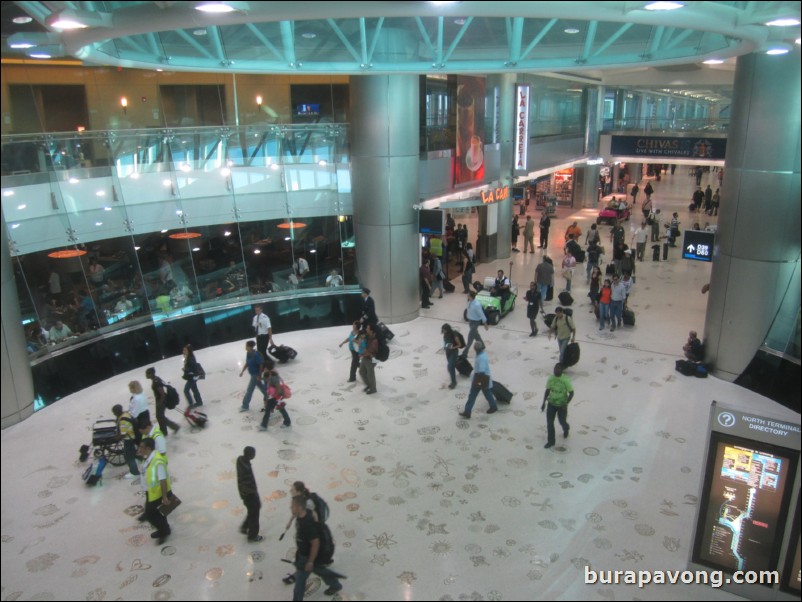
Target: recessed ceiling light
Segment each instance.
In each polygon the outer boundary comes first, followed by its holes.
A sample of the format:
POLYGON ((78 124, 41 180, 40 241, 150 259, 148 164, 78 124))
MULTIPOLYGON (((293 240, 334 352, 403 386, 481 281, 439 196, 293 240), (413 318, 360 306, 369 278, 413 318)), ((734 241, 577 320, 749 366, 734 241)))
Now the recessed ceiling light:
POLYGON ((18 223, 14 223, 16 224, 12 224, 11 227, 12 229, 16 229, 21 225, 18 223))
POLYGON ((98 227, 103 225, 103 222, 97 221, 99 222, 95 222, 95 225, 98 226, 98 227))
POLYGON ((673 2, 659 1, 657 2, 653 2, 644 6, 644 10, 657 11, 664 11, 675 10, 683 7, 685 4, 678 2, 673 2))
POLYGON ((28 55, 30 58, 41 59, 48 59, 52 58, 52 56, 48 54, 44 53, 33 53, 28 55))
POLYGON ((317 34, 316 34, 312 32, 304 32, 306 33, 302 33, 301 36, 302 37, 306 39, 313 39, 317 37, 317 34))
POLYGON ((11 190, 7 190, 3 191, 3 197, 9 197, 14 195, 15 193, 15 191, 11 190))
POLYGON ((566 28, 564 31, 565 33, 570 34, 576 34, 580 32, 580 29, 576 28, 566 28))
POLYGON ((454 23, 459 25, 463 25, 466 23, 466 19, 464 18, 458 18, 454 20, 454 23))
POLYGON ((105 191, 101 190, 96 192, 96 196, 101 197, 105 196, 105 191))
POLYGON ((197 29, 193 31, 193 35, 198 36, 203 36, 207 35, 207 30, 202 28, 201 29, 197 29))
POLYGON ((783 55, 789 53, 790 51, 788 48, 778 47, 775 48, 767 49, 766 54, 771 55, 783 55))
POLYGON ((27 49, 32 48, 36 46, 34 43, 26 41, 21 41, 19 42, 9 42, 9 47, 13 49, 27 49))
POLYGON ((33 21, 32 17, 25 15, 23 16, 18 16, 12 19, 13 23, 18 24, 25 24, 29 23, 33 21))
POLYGON ((27 205, 25 204, 21 204, 17 206, 17 210, 23 210, 27 208, 27 205))
POLYGON ((76 184, 80 181, 76 178, 72 177, 67 181, 72 184, 76 184))
POLYGON ((236 11, 245 12, 249 10, 248 2, 225 1, 227 2, 202 2, 197 4, 194 8, 199 11, 207 13, 228 13, 236 11))
POLYGON ((780 18, 766 23, 767 26, 785 27, 790 26, 796 26, 800 25, 800 20, 795 18, 780 18))
POLYGON ((704 64, 713 65, 720 64, 724 63, 724 60, 720 59, 713 58, 703 61, 704 64))

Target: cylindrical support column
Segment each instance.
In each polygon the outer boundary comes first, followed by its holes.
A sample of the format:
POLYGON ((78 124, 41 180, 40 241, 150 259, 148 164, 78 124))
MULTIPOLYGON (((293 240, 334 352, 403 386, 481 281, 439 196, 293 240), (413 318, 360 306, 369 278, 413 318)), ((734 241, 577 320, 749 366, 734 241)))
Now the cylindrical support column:
POLYGON ((6 222, 3 214, 0 229, 2 233, 2 243, 0 247, 0 272, 2 280, 2 292, 0 312, 2 319, 2 348, 0 352, 2 367, 2 394, 1 398, 2 418, 2 428, 18 423, 33 414, 34 398, 34 391, 32 375, 21 318, 18 295, 10 256, 6 222))
POLYGON ((360 283, 370 288, 376 303, 377 314, 384 322, 395 323, 412 320, 418 316, 419 300, 418 259, 419 255, 418 216, 413 207, 418 201, 419 143, 419 77, 415 75, 352 76, 350 84, 352 124, 352 191, 356 237, 356 254, 360 283))
POLYGON ((499 106, 498 119, 499 123, 500 163, 501 167, 498 187, 509 187, 510 193, 508 198, 488 207, 485 215, 495 212, 496 226, 495 237, 491 233, 488 239, 488 247, 484 261, 508 258, 511 252, 512 198, 513 170, 513 144, 516 73, 504 73, 487 76, 486 95, 491 103, 494 96, 493 90, 498 87, 499 93, 499 106))
POLYGON ((583 167, 579 166, 574 169, 574 199, 581 203, 581 207, 586 208, 596 208, 599 198, 599 185, 600 165, 589 165, 583 167))
POLYGON ((714 254, 705 328, 706 358, 713 363, 715 375, 731 381, 743 371, 765 339, 800 259, 800 52, 797 46, 785 56, 754 54, 738 57, 736 69, 717 238, 717 248, 714 254))

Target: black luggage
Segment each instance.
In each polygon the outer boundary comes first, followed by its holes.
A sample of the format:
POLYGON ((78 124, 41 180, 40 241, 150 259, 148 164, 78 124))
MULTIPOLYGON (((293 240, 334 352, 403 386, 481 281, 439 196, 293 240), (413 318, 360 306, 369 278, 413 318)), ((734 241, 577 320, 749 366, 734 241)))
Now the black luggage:
POLYGON ((108 462, 106 456, 101 455, 83 472, 83 480, 85 481, 86 485, 92 487, 98 485, 102 480, 102 474, 108 462))
POLYGON ((614 263, 609 263, 606 267, 605 271, 605 275, 607 275, 611 276, 616 274, 616 269, 614 263))
POLYGON ((696 363, 688 360, 676 360, 675 365, 675 370, 686 376, 691 376, 695 374, 697 369, 696 363))
POLYGON ((459 357, 457 361, 455 366, 457 371, 463 376, 469 376, 473 370, 472 365, 467 358, 463 357, 459 357))
POLYGON ((575 256, 577 263, 584 263, 586 258, 586 254, 585 250, 580 249, 575 256))
POLYGON ((494 380, 492 388, 493 395, 498 403, 510 404, 513 394, 504 385, 494 380))
POLYGON ((392 340, 395 336, 393 332, 382 322, 378 322, 377 326, 379 332, 376 334, 380 334, 384 340, 384 341, 388 342, 392 340))
POLYGON ((688 206, 689 211, 696 211, 697 208, 695 203, 691 202, 693 203, 690 203, 689 208, 688 206))
POLYGON ((547 290, 547 294, 545 300, 545 301, 549 301, 553 300, 554 291, 553 286, 549 285, 547 290))
POLYGON ((564 291, 558 294, 558 298, 561 305, 565 306, 569 306, 573 304, 573 299, 571 295, 568 291, 564 291))
POLYGON ((545 323, 547 328, 550 328, 555 316, 554 312, 550 314, 543 314, 543 318, 544 322, 545 323))
POLYGON ((634 311, 628 309, 624 309, 622 313, 623 324, 626 326, 635 326, 635 316, 634 311))
POLYGON ((208 422, 208 418, 207 414, 199 410, 192 408, 187 408, 183 414, 185 418, 190 425, 194 427, 200 428, 204 428, 208 422))
POLYGON ((574 365, 579 362, 580 354, 580 349, 578 343, 569 343, 566 348, 563 359, 563 364, 566 368, 574 365))
POLYGON ((455 292, 455 285, 450 282, 451 281, 444 280, 443 283, 444 289, 446 293, 451 293, 455 292))
POLYGON ((654 244, 656 245, 652 245, 652 252, 653 250, 652 258, 652 262, 656 262, 660 260, 660 245, 658 244, 654 244))
POLYGON ((283 345, 278 346, 272 345, 268 348, 268 352, 273 356, 281 363, 285 363, 297 356, 297 352, 293 348, 283 345))

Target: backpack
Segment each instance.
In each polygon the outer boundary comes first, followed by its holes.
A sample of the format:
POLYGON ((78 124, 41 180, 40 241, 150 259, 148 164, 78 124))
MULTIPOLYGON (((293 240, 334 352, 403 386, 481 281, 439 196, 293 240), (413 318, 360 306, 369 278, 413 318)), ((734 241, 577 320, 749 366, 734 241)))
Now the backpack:
POLYGON ((319 551, 315 561, 315 564, 327 565, 332 563, 335 550, 335 543, 331 532, 329 528, 325 523, 319 522, 318 527, 320 542, 319 551))
POLYGON ((289 386, 282 380, 280 384, 281 392, 282 392, 281 399, 283 400, 291 398, 292 394, 292 392, 289 386))
POLYGON ((327 503, 316 493, 311 493, 309 498, 314 504, 319 523, 325 523, 329 516, 329 508, 327 503))
POLYGON ((376 336, 378 343, 378 350, 375 358, 384 363, 389 357, 390 351, 385 339, 383 335, 380 330, 376 330, 376 336))
POLYGON ((462 334, 458 331, 455 330, 453 331, 455 339, 456 340, 458 344, 458 348, 461 349, 465 347, 466 343, 464 338, 462 334))
POLYGON ((197 372, 196 376, 201 380, 205 379, 206 375, 205 371, 201 365, 199 364, 201 363, 196 363, 197 368, 197 372))
POLYGON ((174 409, 178 406, 180 399, 179 395, 176 389, 167 383, 163 383, 164 388, 166 393, 165 402, 165 407, 168 409, 174 409))

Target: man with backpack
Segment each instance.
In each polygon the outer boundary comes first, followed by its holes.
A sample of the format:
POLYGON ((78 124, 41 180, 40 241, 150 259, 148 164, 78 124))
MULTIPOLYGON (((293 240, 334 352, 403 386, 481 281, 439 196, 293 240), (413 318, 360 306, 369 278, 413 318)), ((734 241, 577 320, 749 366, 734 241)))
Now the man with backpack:
POLYGON ((328 596, 334 595, 342 589, 338 574, 325 566, 331 562, 333 554, 333 542, 330 538, 322 536, 321 530, 325 525, 316 521, 306 507, 306 499, 301 494, 292 498, 291 511, 296 520, 296 555, 294 564, 296 568, 295 581, 293 596, 293 601, 303 601, 307 579, 312 572, 318 575, 328 587, 323 593, 328 596))
POLYGON ((377 338, 374 324, 368 323, 365 329, 365 346, 361 356, 361 360, 359 372, 361 377, 366 385, 363 391, 367 394, 372 394, 377 392, 373 359, 377 354, 379 350, 379 342, 377 338))
POLYGON ((166 417, 166 409, 174 409, 177 405, 179 401, 178 392, 172 387, 156 375, 155 368, 151 367, 146 370, 146 378, 152 381, 152 390, 155 398, 156 418, 160 429, 166 438, 168 431, 168 427, 173 429, 174 432, 178 432, 180 426, 166 417))

